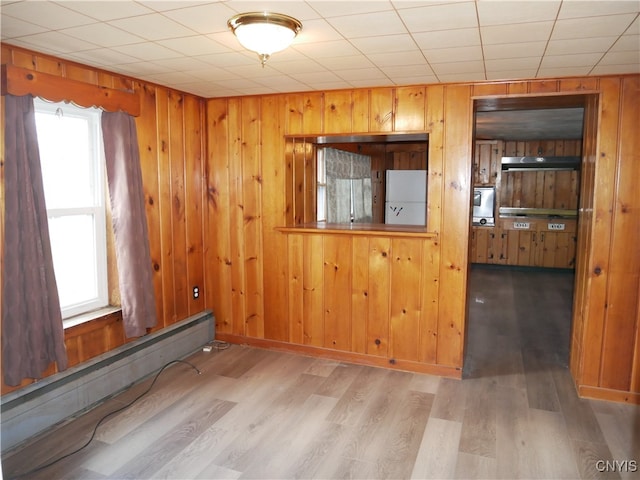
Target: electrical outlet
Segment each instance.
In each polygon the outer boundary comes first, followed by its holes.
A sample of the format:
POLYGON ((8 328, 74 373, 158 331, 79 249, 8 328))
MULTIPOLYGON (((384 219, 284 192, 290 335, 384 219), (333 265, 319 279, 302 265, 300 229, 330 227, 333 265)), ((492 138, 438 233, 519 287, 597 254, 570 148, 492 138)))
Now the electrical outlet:
POLYGON ((199 288, 198 286, 194 286, 193 289, 193 298, 195 299, 199 298, 200 293, 199 288))

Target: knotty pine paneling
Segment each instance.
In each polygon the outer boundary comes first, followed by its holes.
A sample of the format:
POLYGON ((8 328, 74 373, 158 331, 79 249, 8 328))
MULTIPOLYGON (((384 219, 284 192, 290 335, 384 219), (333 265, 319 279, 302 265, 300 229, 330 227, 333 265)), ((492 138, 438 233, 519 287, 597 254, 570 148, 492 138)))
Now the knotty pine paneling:
MULTIPOLYGON (((302 341, 299 351, 323 354, 332 348, 324 344, 343 325, 324 325, 326 295, 325 240, 322 235, 303 234, 296 240, 274 228, 292 223, 294 205, 293 168, 285 151, 285 135, 380 133, 416 129, 429 131, 428 230, 437 236, 422 240, 418 362, 399 360, 395 367, 417 369, 425 365, 463 367, 469 227, 464 214, 469 208, 472 179, 472 101, 476 96, 594 94, 595 127, 584 143, 592 145, 590 162, 583 171, 579 236, 581 240, 577 269, 585 276, 578 281, 572 351, 572 373, 582 393, 624 401, 638 401, 638 294, 636 258, 631 254, 626 265, 624 255, 635 247, 628 236, 637 228, 638 206, 626 181, 637 177, 634 137, 638 112, 637 75, 491 82, 471 84, 392 87, 203 100, 160 87, 36 53, 2 45, 3 62, 117 88, 132 88, 141 95, 142 111, 138 125, 160 328, 199 307, 190 296, 193 284, 204 285, 203 308, 213 308, 220 335, 245 341, 258 340, 287 347, 302 341), (207 183, 197 192, 198 171, 207 183), (328 112, 328 96, 340 110, 328 112), (612 294, 620 308, 606 304, 612 294), (170 236, 168 224, 182 231, 170 236), (248 325, 247 318, 259 318, 263 319, 248 325), (200 149, 200 160, 191 153, 200 149), (251 212, 245 220, 245 204, 251 212)), ((414 359, 416 344, 399 342, 405 332, 397 314, 391 323, 393 263, 392 238, 375 236, 351 239, 350 255, 338 257, 341 266, 350 265, 351 274, 345 292, 330 292, 350 299, 331 300, 344 312, 349 309, 349 338, 339 340, 353 360, 387 362, 397 352, 414 359), (357 312, 365 308, 363 323, 358 324, 357 312), (365 256, 369 259, 366 267, 360 264, 365 256)))
MULTIPOLYGON (((206 308, 207 285, 205 281, 205 213, 203 184, 205 163, 204 100, 197 97, 23 49, 2 44, 2 62, 90 84, 136 91, 140 98, 141 112, 136 119, 145 199, 158 323, 154 330, 159 330, 206 308), (192 286, 200 287, 201 296, 197 299, 192 298, 192 286)), ((65 335, 70 367, 117 347, 128 341, 124 336, 120 315, 112 315, 66 330, 65 335)), ((3 384, 2 394, 15 389, 3 384)), ((53 365, 44 375, 56 373, 53 365)), ((73 91, 64 92, 73 101, 73 91)), ((4 131, 4 115, 2 115, 2 131, 4 131)))
MULTIPOLYGON (((498 206, 534 208, 548 208, 577 210, 580 190, 580 171, 504 171, 498 170, 496 174, 496 179, 498 206)), ((581 141, 576 140, 519 141, 512 140, 497 143, 497 147, 502 149, 497 156, 498 164, 496 168, 500 168, 499 159, 503 156, 514 156, 537 155, 541 151, 542 155, 553 156, 581 156, 581 141)), ((487 164, 492 160, 483 158, 491 154, 481 145, 476 145, 476 153, 479 157, 479 165, 487 164)))

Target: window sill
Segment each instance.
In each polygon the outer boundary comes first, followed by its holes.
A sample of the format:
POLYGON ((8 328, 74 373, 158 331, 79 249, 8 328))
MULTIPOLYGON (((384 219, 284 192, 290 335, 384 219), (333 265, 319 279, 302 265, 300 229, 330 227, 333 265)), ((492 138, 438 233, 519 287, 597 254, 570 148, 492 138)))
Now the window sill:
POLYGON ((63 320, 63 327, 65 330, 87 322, 105 317, 109 315, 117 312, 121 310, 121 307, 117 306, 107 306, 93 311, 71 317, 63 320))
POLYGON ((276 227, 276 230, 285 233, 312 233, 352 235, 380 236, 389 237, 407 237, 438 238, 438 233, 428 231, 425 227, 419 226, 406 226, 382 224, 328 224, 324 222, 315 222, 317 223, 304 224, 293 226, 276 227))

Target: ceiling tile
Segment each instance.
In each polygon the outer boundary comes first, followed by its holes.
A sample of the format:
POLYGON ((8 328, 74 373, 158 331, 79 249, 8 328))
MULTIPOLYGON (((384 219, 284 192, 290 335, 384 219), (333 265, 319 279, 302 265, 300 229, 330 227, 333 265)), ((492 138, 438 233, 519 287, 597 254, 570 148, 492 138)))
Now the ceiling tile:
POLYGON ((136 62, 141 59, 136 58, 108 48, 101 48, 99 49, 89 50, 82 52, 78 52, 68 56, 81 63, 94 62, 99 65, 108 66, 119 64, 136 62))
POLYGON ((485 62, 488 71, 507 71, 511 69, 517 70, 536 69, 539 67, 542 58, 538 56, 533 57, 525 57, 505 59, 500 59, 488 60, 485 62))
POLYGON ((85 15, 100 21, 105 21, 147 14, 153 11, 138 2, 120 1, 115 9, 113 0, 99 0, 83 1, 81 0, 73 1, 66 0, 57 2, 66 8, 85 15))
POLYGON ((475 5, 473 1, 464 2, 439 5, 437 4, 420 7, 397 10, 400 16, 409 30, 413 32, 420 32, 470 28, 478 26, 478 22, 475 5))
POLYGON ((446 63, 455 62, 472 61, 482 57, 481 46, 471 46, 469 47, 461 47, 437 49, 422 50, 427 60, 431 64, 446 63))
POLYGON ((418 50, 411 51, 391 53, 373 54, 368 56, 373 63, 379 67, 401 66, 406 65, 425 65, 427 62, 422 53, 418 50))
POLYGON ((336 31, 334 27, 322 18, 321 20, 310 20, 304 23, 302 31, 298 35, 294 41, 294 46, 297 45, 309 43, 322 42, 337 40, 343 40, 344 38, 340 33, 336 31))
POLYGON ((321 15, 327 18, 350 15, 357 15, 374 12, 393 10, 394 8, 390 2, 381 0, 371 1, 344 1, 330 0, 326 1, 310 1, 306 2, 321 15))
POLYGON ((503 1, 481 1, 477 2, 478 14, 481 24, 485 26, 535 22, 555 20, 562 2, 558 0, 547 0, 543 1, 537 0, 511 2, 503 1))
POLYGON ((538 72, 538 76, 542 78, 546 77, 547 78, 554 77, 559 76, 557 77, 575 76, 573 75, 585 76, 590 74, 591 67, 567 67, 558 66, 554 67, 540 68, 538 72))
POLYGON ((322 42, 307 44, 300 44, 293 47, 295 50, 309 57, 318 59, 342 56, 350 56, 359 54, 352 44, 345 40, 335 40, 337 41, 322 42))
POLYGON ((322 59, 318 59, 317 63, 330 70, 341 70, 347 68, 355 68, 359 69, 366 68, 370 68, 374 66, 372 62, 366 57, 362 55, 353 55, 355 56, 333 57, 322 59))
POLYGON ((192 56, 230 52, 229 48, 203 35, 194 36, 162 40, 155 42, 158 44, 187 56, 192 56))
POLYGON ((333 72, 341 78, 349 82, 366 80, 367 79, 374 81, 377 79, 387 79, 387 76, 383 72, 376 68, 366 68, 362 69, 352 69, 338 70, 333 72))
POLYGON ((329 18, 328 21, 333 27, 340 31, 343 36, 349 39, 363 37, 370 37, 372 32, 380 36, 402 34, 407 32, 406 28, 395 11, 390 11, 386 12, 381 12, 361 14, 357 18, 352 16, 346 16, 329 18))
POLYGON ((640 65, 640 54, 636 51, 611 51, 604 55, 598 64, 599 65, 640 65))
POLYGON ((155 60, 179 57, 177 52, 156 43, 148 42, 143 43, 138 43, 112 47, 113 50, 142 60, 155 60))
POLYGON ((622 14, 599 17, 592 17, 562 20, 557 21, 553 31, 552 40, 576 39, 596 37, 617 36, 622 34, 631 24, 636 17, 636 14, 622 14))
POLYGON ((38 50, 43 49, 61 54, 66 53, 96 49, 99 45, 82 41, 56 31, 48 31, 48 32, 31 35, 20 38, 21 43, 28 46, 33 49, 38 50))
POLYGON ((223 3, 209 3, 207 4, 167 11, 163 13, 164 16, 171 19, 195 32, 203 34, 228 31, 227 20, 237 13, 223 3))
POLYGON ((550 41, 546 50, 546 55, 567 55, 598 52, 603 53, 609 50, 616 41, 618 37, 593 37, 595 38, 577 39, 570 39, 561 41, 557 40, 550 41))
POLYGON ((432 68, 435 74, 439 77, 442 75, 466 73, 477 72, 484 72, 484 64, 480 61, 473 61, 471 62, 462 62, 442 63, 431 65, 432 68))
POLYGON ((145 40, 137 35, 129 33, 105 23, 98 23, 96 24, 87 25, 76 27, 68 28, 60 31, 60 32, 78 39, 95 43, 100 46, 105 47, 109 47, 141 42, 145 40))
POLYGON ((487 60, 514 58, 520 58, 525 51, 527 56, 541 57, 545 53, 545 49, 547 46, 547 42, 526 42, 524 43, 498 44, 488 45, 483 46, 484 58, 487 60))
POLYGON ((38 25, 5 15, 2 15, 0 22, 0 31, 3 39, 9 39, 17 37, 26 36, 47 31, 47 29, 38 25))
POLYGON ((138 35, 149 40, 157 40, 190 36, 197 32, 195 32, 166 17, 159 13, 145 15, 110 21, 109 24, 130 31, 134 31, 138 35))
POLYGON ((369 54, 395 52, 407 50, 412 50, 416 48, 416 44, 413 39, 409 34, 401 34, 397 35, 371 36, 351 39, 350 41, 358 50, 366 55, 369 54))
POLYGON ((540 69, 548 69, 558 67, 581 67, 583 66, 588 67, 598 62, 602 56, 602 53, 586 53, 584 54, 560 55, 545 55, 541 63, 540 69))
POLYGON ((56 30, 94 23, 94 19, 82 14, 73 11, 65 7, 52 2, 34 1, 26 1, 2 5, 2 15, 8 15, 26 22, 46 27, 49 29, 56 30))
POLYGON ((590 17, 626 13, 637 13, 639 8, 638 0, 607 0, 603 1, 583 0, 562 1, 562 5, 557 19, 590 17))
POLYGON ((422 32, 414 33, 413 37, 420 48, 424 49, 433 48, 463 47, 481 45, 480 36, 478 28, 467 28, 465 29, 446 30, 431 32, 422 32))
POLYGON ((486 45, 497 44, 526 43, 527 42, 548 41, 555 23, 551 22, 534 22, 526 24, 501 25, 481 27, 482 42, 486 45))

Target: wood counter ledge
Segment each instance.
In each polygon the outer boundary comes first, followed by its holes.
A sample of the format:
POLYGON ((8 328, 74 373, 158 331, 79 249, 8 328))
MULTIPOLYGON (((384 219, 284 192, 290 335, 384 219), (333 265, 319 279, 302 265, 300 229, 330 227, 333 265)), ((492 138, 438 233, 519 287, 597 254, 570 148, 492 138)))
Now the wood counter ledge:
POLYGON ((438 239, 438 233, 429 231, 424 227, 416 226, 404 226, 380 224, 327 224, 323 222, 310 223, 293 226, 286 226, 276 227, 276 230, 285 233, 293 233, 298 234, 302 233, 315 234, 360 235, 390 237, 406 237, 429 238, 438 239))

